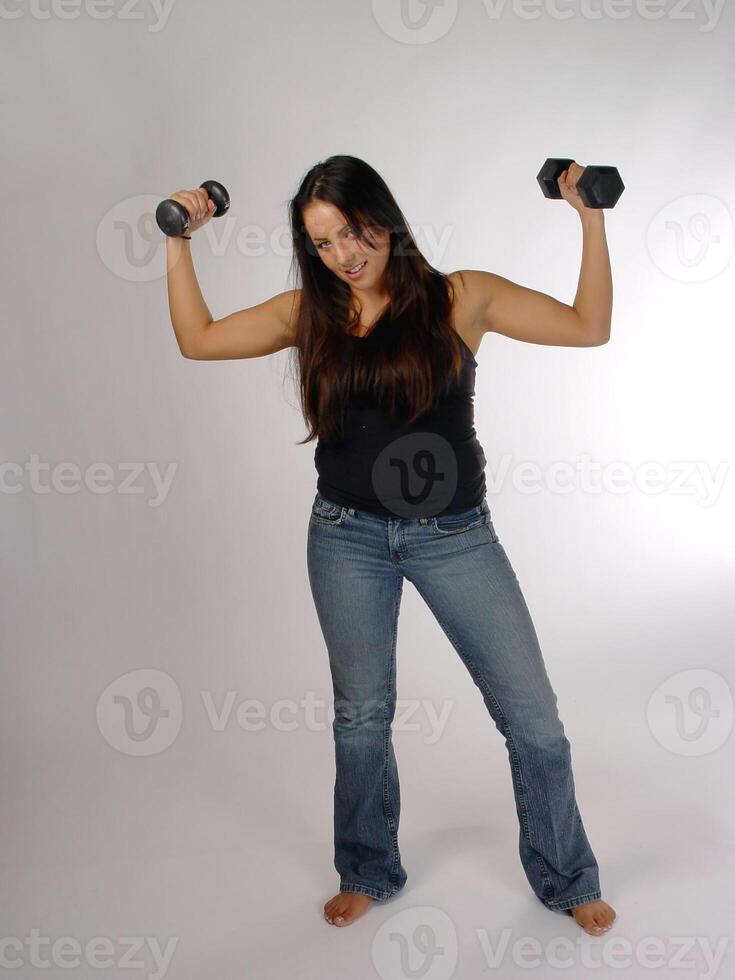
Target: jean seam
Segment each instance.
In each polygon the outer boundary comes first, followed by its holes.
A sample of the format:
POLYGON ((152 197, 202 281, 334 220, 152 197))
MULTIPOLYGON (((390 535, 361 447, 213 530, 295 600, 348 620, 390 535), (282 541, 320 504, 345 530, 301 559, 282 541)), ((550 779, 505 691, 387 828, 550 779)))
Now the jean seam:
POLYGON ((585 904, 589 902, 601 899, 601 891, 599 889, 589 893, 569 899, 557 901, 551 900, 544 901, 549 908, 564 911, 581 904, 585 904))
POLYGON ((401 889, 394 889, 390 891, 375 888, 358 883, 348 882, 340 882, 340 891, 367 895, 378 900, 384 900, 391 897, 401 889))

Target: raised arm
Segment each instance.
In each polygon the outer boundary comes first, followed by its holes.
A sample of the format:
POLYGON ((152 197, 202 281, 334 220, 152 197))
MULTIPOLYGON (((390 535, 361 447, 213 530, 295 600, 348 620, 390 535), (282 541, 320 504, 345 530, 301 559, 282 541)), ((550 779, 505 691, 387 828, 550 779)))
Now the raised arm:
POLYGON ((568 173, 564 172, 559 181, 563 196, 578 211, 581 220, 583 239, 581 265, 577 292, 572 306, 544 293, 525 287, 493 273, 477 270, 462 270, 461 277, 470 318, 479 333, 494 331, 516 340, 546 345, 573 346, 598 346, 607 342, 610 336, 612 309, 612 279, 602 211, 585 207, 576 189, 576 180, 583 170, 574 163, 568 173))
MULTIPOLYGON (((189 359, 208 360, 250 358, 268 355, 293 345, 300 290, 287 290, 255 306, 236 312, 214 321, 201 293, 191 257, 190 242, 185 238, 167 237, 167 280, 170 317, 181 354, 189 359)), ((213 208, 204 189, 198 188, 192 191, 180 191, 170 196, 189 209, 191 234, 210 220, 213 208)))

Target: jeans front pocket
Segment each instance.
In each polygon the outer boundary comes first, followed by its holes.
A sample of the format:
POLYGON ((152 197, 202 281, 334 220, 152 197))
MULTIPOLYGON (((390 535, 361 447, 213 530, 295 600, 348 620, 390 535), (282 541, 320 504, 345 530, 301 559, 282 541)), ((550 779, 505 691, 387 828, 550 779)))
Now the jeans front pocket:
POLYGON ((331 525, 341 524, 344 520, 347 510, 347 508, 328 500, 317 493, 312 504, 311 515, 311 519, 315 522, 320 524, 331 525))
POLYGON ((431 518, 430 527, 437 534, 444 535, 457 534, 485 524, 489 519, 489 510, 485 503, 460 512, 441 515, 431 518))

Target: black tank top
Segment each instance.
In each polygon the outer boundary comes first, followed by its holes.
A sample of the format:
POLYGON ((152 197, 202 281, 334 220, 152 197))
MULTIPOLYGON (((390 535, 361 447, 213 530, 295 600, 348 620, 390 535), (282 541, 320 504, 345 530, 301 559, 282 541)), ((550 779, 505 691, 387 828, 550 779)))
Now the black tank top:
MULTIPOLYGON (((485 468, 486 459, 474 428, 474 395, 477 360, 460 336, 462 351, 462 368, 459 381, 455 378, 434 409, 424 413, 411 424, 392 427, 373 396, 367 393, 351 394, 345 409, 345 436, 342 441, 329 443, 318 439, 313 460, 318 474, 317 492, 337 504, 389 517, 429 517, 458 512, 480 505, 486 494, 485 468)), ((369 342, 372 332, 366 339, 348 335, 349 345, 369 342)), ((348 367, 352 347, 347 345, 348 367)))

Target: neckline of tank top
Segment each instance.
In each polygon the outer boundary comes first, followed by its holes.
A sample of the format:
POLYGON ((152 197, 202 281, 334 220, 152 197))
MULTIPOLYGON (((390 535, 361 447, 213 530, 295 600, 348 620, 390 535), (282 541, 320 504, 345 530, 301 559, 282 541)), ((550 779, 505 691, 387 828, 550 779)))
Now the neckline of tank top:
MULTIPOLYGON (((463 347, 469 354, 475 367, 479 366, 475 356, 458 331, 457 334, 463 347)), ((363 336, 347 333, 346 335, 349 339, 362 341, 367 340, 374 334, 372 329, 368 334, 363 336)))

